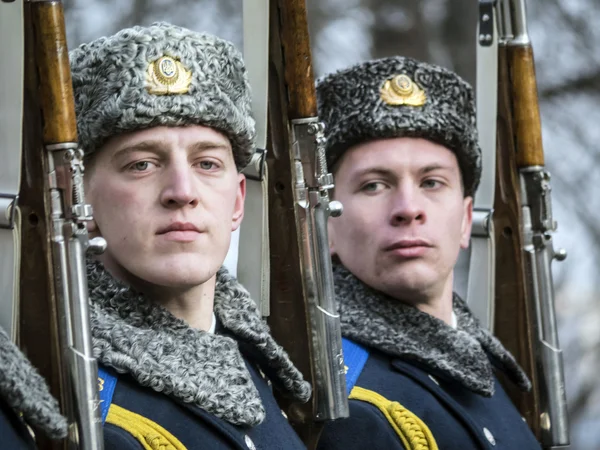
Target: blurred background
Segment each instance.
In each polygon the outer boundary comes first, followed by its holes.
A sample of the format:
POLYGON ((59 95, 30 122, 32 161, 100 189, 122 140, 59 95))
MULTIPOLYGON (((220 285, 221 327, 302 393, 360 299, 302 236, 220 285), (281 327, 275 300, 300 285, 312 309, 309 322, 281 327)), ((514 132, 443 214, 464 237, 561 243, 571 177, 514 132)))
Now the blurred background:
MULTIPOLYGON (((600 2, 596 0, 528 0, 529 29, 534 48, 547 166, 552 175, 554 216, 560 226, 555 236, 555 247, 567 249, 569 255, 566 261, 554 265, 560 340, 564 355, 573 450, 600 450, 600 276, 600 100, 600 2)), ((439 64, 456 71, 471 83, 475 82, 475 40, 477 4, 474 0, 308 0, 310 29, 316 77, 367 59, 400 54, 439 64)), ((69 47, 115 32, 124 27, 164 20, 199 31, 207 31, 228 39, 242 49, 242 0, 64 0, 69 47)), ((464 293, 468 255, 463 255, 457 270, 457 290, 464 293)))

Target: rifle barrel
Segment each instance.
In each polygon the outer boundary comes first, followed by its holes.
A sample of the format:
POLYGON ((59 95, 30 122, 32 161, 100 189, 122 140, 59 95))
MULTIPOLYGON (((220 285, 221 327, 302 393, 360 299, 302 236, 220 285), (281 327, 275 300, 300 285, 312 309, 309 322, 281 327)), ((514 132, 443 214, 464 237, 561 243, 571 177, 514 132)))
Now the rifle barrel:
POLYGON ((569 445, 568 415, 565 388, 562 352, 560 348, 555 312, 555 297, 551 265, 556 256, 553 246, 552 235, 556 225, 552 217, 550 193, 550 177, 543 167, 521 169, 521 178, 524 221, 523 225, 524 243, 524 251, 529 274, 530 291, 534 312, 534 322, 532 326, 535 333, 533 342, 537 368, 536 372, 538 377, 540 418, 539 422, 541 443, 545 449, 563 448, 569 445))
POLYGON ((341 213, 339 202, 330 202, 327 191, 332 185, 333 179, 325 165, 323 128, 316 118, 292 120, 293 145, 296 149, 295 199, 302 263, 302 273, 311 333, 313 362, 315 369, 314 395, 315 403, 315 416, 317 420, 332 420, 349 416, 342 350, 340 320, 336 305, 328 238, 327 222, 330 215, 341 213), (322 180, 328 180, 327 186, 322 185, 322 180))

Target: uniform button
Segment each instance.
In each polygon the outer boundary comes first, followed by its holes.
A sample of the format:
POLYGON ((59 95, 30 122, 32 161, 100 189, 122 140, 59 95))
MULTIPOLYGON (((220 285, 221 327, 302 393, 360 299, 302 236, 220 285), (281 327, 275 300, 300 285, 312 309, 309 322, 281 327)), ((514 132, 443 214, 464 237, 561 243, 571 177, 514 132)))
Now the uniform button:
POLYGON ((428 376, 435 384, 439 386, 439 383, 436 378, 431 375, 428 375, 428 376))
POLYGON ((483 431, 485 436, 490 443, 491 445, 495 446, 496 444, 495 438, 494 437, 490 430, 485 427, 484 426, 483 431))
POLYGON ((256 448, 253 442, 249 436, 247 435, 246 434, 244 438, 247 446, 250 450, 256 450, 256 448))

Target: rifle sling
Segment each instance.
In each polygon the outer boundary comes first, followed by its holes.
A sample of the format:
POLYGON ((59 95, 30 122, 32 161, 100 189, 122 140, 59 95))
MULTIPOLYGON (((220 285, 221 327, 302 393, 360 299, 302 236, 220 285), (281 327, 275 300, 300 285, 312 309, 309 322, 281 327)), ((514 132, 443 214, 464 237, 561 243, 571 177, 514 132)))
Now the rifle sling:
POLYGON ((469 266, 468 284, 466 297, 468 305, 483 327, 493 333, 495 288, 495 248, 492 216, 495 191, 497 96, 498 80, 498 34, 496 6, 488 0, 480 0, 477 54, 477 85, 476 90, 477 112, 477 123, 479 135, 479 142, 482 152, 482 177, 478 192, 474 199, 473 226, 471 237, 471 252, 469 266))
POLYGON ((0 159, 2 163, 0 167, 0 289, 4 294, 0 303, 0 325, 14 342, 16 338, 17 328, 19 272, 20 263, 19 258, 20 239, 19 226, 20 221, 17 204, 21 173, 24 70, 24 30, 23 1, 0 3, 0 42, 2 42, 2 64, 0 64, 0 159))
POLYGON ((251 297, 257 304, 262 316, 268 316, 270 312, 269 304, 270 292, 270 264, 268 210, 268 192, 266 154, 268 82, 269 32, 269 0, 249 0, 244 2, 243 14, 244 44, 244 57, 252 90, 252 109, 256 124, 257 135, 256 142, 258 148, 251 162, 243 172, 247 179, 247 189, 244 221, 240 228, 237 268, 237 277, 250 293, 251 297))

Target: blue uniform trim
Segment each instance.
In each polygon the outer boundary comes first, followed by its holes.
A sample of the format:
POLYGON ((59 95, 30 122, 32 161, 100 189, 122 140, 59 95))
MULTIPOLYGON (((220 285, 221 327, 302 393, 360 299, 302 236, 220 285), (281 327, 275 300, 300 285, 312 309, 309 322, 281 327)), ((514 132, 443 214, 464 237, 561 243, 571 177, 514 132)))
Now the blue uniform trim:
POLYGON ((342 338, 342 346, 345 364, 347 368, 346 375, 346 385, 347 395, 349 395, 356 383, 369 357, 369 353, 368 349, 357 343, 345 338, 342 338))
POLYGON ((104 369, 99 366, 98 373, 99 391, 101 414, 102 422, 103 426, 106 420, 116 386, 117 382, 117 377, 113 375, 104 369))

